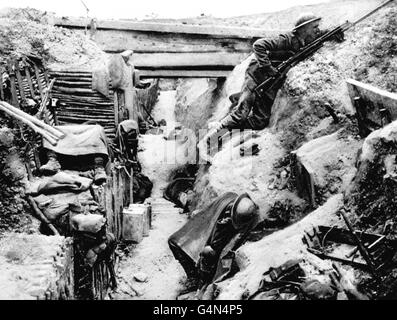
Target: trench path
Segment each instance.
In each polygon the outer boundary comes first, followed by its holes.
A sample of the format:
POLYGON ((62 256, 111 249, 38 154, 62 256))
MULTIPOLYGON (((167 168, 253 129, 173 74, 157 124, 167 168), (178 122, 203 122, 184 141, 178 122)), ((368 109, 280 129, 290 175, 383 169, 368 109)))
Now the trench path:
MULTIPOLYGON (((181 214, 179 208, 174 207, 174 204, 164 199, 162 193, 168 182, 168 175, 178 166, 166 156, 167 150, 171 150, 170 145, 174 142, 165 140, 162 135, 142 135, 140 139, 140 146, 143 150, 138 154, 142 167, 142 172, 150 178, 153 183, 153 188, 151 197, 152 211, 152 227, 148 235, 139 243, 129 247, 131 253, 121 258, 116 271, 119 288, 111 294, 113 299, 144 300, 174 300, 182 289, 186 276, 182 268, 170 251, 167 241, 169 236, 177 230, 186 222, 187 218, 185 214, 181 214)), ((162 118, 166 119, 168 128, 175 123, 174 109, 175 103, 175 91, 162 91, 153 112, 154 117, 157 121, 162 118)))

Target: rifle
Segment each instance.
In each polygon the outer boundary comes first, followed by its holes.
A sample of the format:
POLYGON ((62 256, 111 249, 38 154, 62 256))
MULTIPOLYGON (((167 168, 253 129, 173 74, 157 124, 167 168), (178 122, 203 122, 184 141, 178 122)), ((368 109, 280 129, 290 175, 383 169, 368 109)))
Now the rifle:
POLYGON ((277 67, 278 75, 270 77, 258 85, 255 89, 255 93, 260 97, 264 97, 267 93, 276 88, 283 80, 290 69, 313 54, 322 47, 324 42, 330 39, 335 35, 341 32, 344 32, 363 20, 374 13, 394 0, 388 0, 383 3, 368 13, 367 13, 352 23, 348 21, 326 33, 298 51, 297 53, 282 63, 277 67))

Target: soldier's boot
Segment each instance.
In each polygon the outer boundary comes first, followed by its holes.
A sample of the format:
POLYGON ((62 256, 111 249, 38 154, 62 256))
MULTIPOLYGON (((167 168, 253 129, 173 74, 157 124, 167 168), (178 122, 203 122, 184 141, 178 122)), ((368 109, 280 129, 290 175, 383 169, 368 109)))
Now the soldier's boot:
POLYGON ((94 182, 96 185, 100 185, 106 182, 107 178, 103 163, 103 158, 101 157, 96 157, 94 160, 95 164, 94 171, 94 182))
POLYGON ((57 158, 56 152, 50 151, 47 153, 48 158, 48 162, 44 165, 41 166, 40 169, 41 172, 46 175, 51 175, 55 174, 60 171, 61 167, 61 166, 57 158))

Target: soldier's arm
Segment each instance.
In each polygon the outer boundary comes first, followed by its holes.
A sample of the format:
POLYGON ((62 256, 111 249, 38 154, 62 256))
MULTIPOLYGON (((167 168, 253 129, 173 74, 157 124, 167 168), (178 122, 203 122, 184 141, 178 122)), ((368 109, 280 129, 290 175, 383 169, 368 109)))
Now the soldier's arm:
POLYGON ((271 62, 269 58, 269 52, 274 51, 290 50, 288 44, 287 37, 279 36, 274 38, 262 38, 256 41, 253 45, 253 51, 257 60, 262 67, 271 67, 271 62))

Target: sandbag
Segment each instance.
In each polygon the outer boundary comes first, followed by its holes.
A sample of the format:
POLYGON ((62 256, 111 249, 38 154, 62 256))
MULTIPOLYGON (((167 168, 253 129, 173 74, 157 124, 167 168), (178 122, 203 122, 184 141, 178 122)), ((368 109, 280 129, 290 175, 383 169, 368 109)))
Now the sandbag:
POLYGON ((74 191, 78 192, 84 191, 89 189, 93 182, 93 180, 76 175, 66 173, 61 171, 54 175, 50 177, 43 177, 32 182, 28 182, 26 189, 26 193, 32 195, 47 194, 51 194, 58 193, 61 191, 74 191))
POLYGON ((46 195, 41 195, 33 198, 36 203, 43 213, 47 218, 51 222, 55 222, 61 217, 71 212, 78 213, 82 211, 77 195, 73 193, 58 193, 60 194, 46 195))
POLYGON ((92 233, 94 234, 99 232, 105 224, 106 222, 106 217, 105 219, 102 215, 94 214, 77 214, 71 218, 71 224, 74 230, 82 232, 87 232, 92 233))

